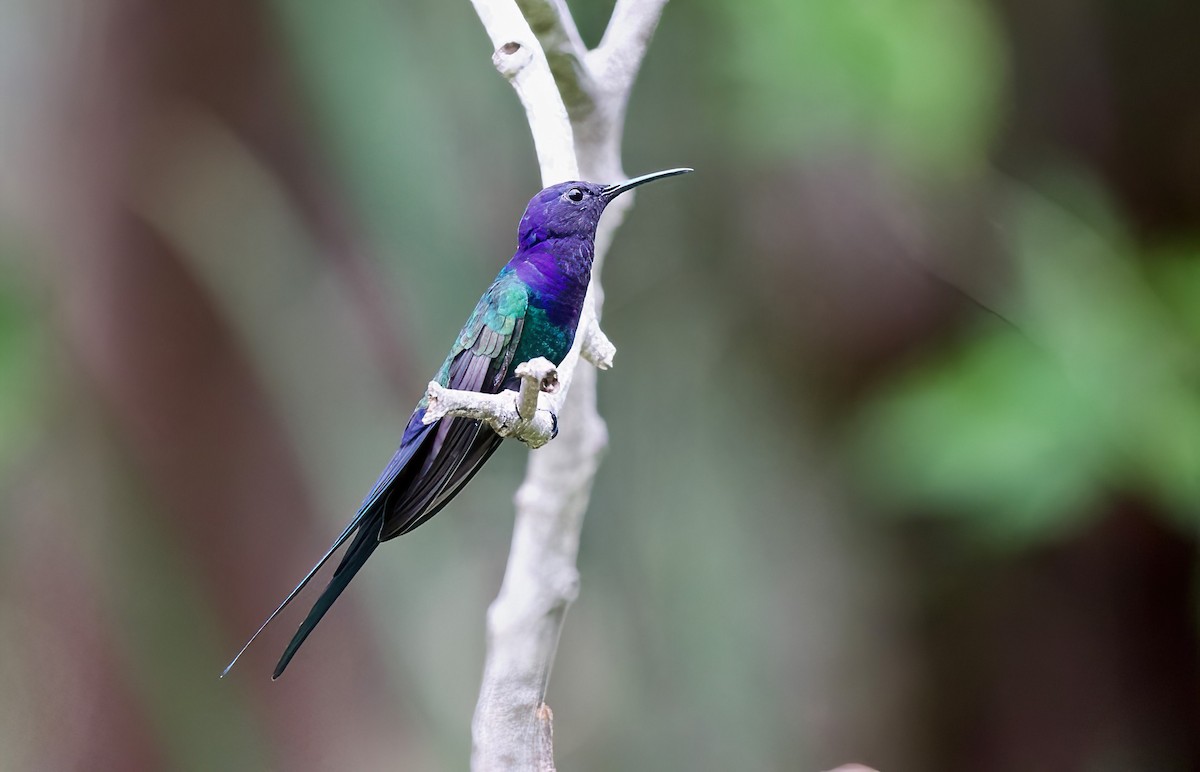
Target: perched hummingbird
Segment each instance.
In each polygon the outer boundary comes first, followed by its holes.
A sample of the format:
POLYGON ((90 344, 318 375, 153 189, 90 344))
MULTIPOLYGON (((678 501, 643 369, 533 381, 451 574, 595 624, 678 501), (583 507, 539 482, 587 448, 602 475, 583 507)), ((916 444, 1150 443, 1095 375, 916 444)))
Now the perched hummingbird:
MULTIPOLYGON (((518 227, 518 249, 480 299, 435 377, 446 388, 492 393, 520 387, 514 371, 519 364, 541 356, 560 365, 573 343, 591 273, 597 225, 605 208, 616 196, 644 183, 693 171, 685 167, 652 173, 609 186, 574 180, 543 189, 530 200, 518 227)), ((256 637, 296 596, 344 543, 351 542, 327 585, 289 643, 274 669, 273 680, 281 675, 301 645, 381 542, 411 531, 439 512, 465 485, 502 442, 501 437, 482 421, 448 416, 427 425, 423 422, 427 401, 424 397, 411 415, 398 448, 348 525, 327 551, 225 668, 224 677, 256 637)))

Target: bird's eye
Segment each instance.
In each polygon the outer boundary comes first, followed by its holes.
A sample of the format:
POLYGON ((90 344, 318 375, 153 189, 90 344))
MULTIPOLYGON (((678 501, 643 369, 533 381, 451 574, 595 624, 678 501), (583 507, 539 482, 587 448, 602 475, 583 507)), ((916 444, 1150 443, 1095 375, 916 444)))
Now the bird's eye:
POLYGON ((566 194, 569 199, 574 202, 580 202, 584 197, 583 191, 578 188, 572 188, 566 194))

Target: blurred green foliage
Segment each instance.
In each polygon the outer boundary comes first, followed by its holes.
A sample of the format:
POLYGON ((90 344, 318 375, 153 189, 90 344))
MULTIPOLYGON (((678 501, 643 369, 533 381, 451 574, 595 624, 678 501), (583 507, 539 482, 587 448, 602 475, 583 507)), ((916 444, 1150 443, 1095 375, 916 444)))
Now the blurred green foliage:
POLYGON ((888 0, 873 2, 763 0, 759 2, 725 4, 721 12, 729 18, 729 38, 718 47, 729 52, 726 64, 737 93, 732 136, 766 159, 791 155, 803 147, 825 147, 850 141, 874 147, 884 157, 930 171, 974 170, 982 163, 994 131, 1003 60, 993 18, 987 7, 973 0, 888 0))
POLYGON ((0 391, 0 477, 20 462, 30 446, 36 443, 45 417, 39 409, 48 383, 44 365, 48 349, 44 324, 43 297, 34 288, 32 280, 20 267, 20 261, 29 256, 0 220, 0 370, 4 383, 0 391))
POLYGON ((1134 259, 1133 248, 1110 209, 1096 204, 1092 186, 1070 185, 1063 205, 1029 189, 1015 186, 1009 191, 1006 220, 1000 225, 1020 273, 1011 325, 997 330, 994 322, 946 354, 937 354, 918 365, 863 415, 863 467, 882 481, 884 496, 898 496, 913 509, 928 508, 966 518, 986 532, 1019 539, 1059 535, 1097 513, 1101 498, 1117 494, 1140 494, 1154 499, 1183 523, 1193 523, 1200 489, 1200 339, 1186 317, 1200 302, 1192 260, 1166 263, 1158 284, 1169 288, 1171 303, 1166 303, 1134 259), (1090 221, 1071 210, 1091 212, 1090 221))

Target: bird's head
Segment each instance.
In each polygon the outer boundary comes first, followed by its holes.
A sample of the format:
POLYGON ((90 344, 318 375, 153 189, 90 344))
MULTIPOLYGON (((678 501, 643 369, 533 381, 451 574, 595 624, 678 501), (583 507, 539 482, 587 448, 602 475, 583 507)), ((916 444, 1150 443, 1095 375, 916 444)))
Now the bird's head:
POLYGON ((622 193, 647 182, 694 171, 689 168, 677 168, 648 174, 619 183, 609 185, 580 181, 564 182, 545 188, 531 199, 520 222, 518 235, 520 246, 527 247, 547 239, 570 238, 593 239, 600 218, 608 203, 622 193))

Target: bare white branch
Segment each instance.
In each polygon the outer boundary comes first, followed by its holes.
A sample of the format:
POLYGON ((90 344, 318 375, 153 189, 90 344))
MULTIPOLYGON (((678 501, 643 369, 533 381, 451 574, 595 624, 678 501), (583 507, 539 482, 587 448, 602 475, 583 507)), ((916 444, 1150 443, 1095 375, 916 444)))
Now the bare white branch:
MULTIPOLYGON (((488 610, 486 662, 472 729, 472 770, 553 770, 551 714, 544 700, 566 610, 578 594, 579 578, 576 562, 583 519, 594 478, 607 444, 607 429, 596 408, 596 369, 578 366, 581 358, 601 368, 610 368, 616 350, 598 325, 604 297, 599 272, 614 232, 634 200, 628 193, 611 202, 598 228, 592 276, 573 347, 558 367, 559 386, 552 394, 540 389, 535 396, 538 409, 530 421, 519 417, 529 411, 532 398, 507 392, 472 417, 491 419, 531 445, 543 437, 542 416, 563 416, 557 440, 530 456, 526 477, 514 498, 517 512, 510 554, 500 592, 488 610), (507 410, 517 417, 510 426, 507 410)), ((586 53, 564 0, 472 0, 496 50, 496 65, 515 87, 529 118, 545 186, 570 178, 612 183, 625 178, 620 159, 620 142, 630 89, 666 0, 619 0, 600 48, 586 53)), ((446 405, 460 393, 443 391, 430 397, 446 405)))
POLYGON ((517 0, 517 4, 546 53, 547 59, 558 53, 573 56, 580 61, 588 51, 571 15, 570 8, 566 7, 566 0, 517 0))
MULTIPOLYGON (((578 161, 585 179, 615 181, 624 178, 621 162, 621 140, 628 101, 634 80, 667 0, 619 0, 600 45, 586 54, 584 63, 592 85, 590 110, 572 109, 571 114, 578 161)), ((613 202, 625 208, 633 205, 627 194, 613 202)), ((606 219, 615 220, 610 212, 606 219)))
POLYGON ((568 8, 565 0, 517 0, 517 5, 541 44, 544 51, 554 71, 553 59, 557 56, 572 57, 578 61, 582 60, 587 51, 568 8))
POLYGON ((618 0, 600 44, 589 54, 588 65, 596 79, 615 91, 628 91, 632 85, 666 4, 667 0, 618 0))
POLYGON ((589 95, 595 90, 591 75, 584 63, 587 52, 564 0, 516 0, 528 23, 541 44, 565 106, 573 122, 587 113, 594 104, 589 95))
POLYGON ((579 178, 570 121, 543 51, 524 16, 513 0, 471 0, 494 46, 493 64, 512 84, 525 110, 539 160, 543 187, 579 178))

